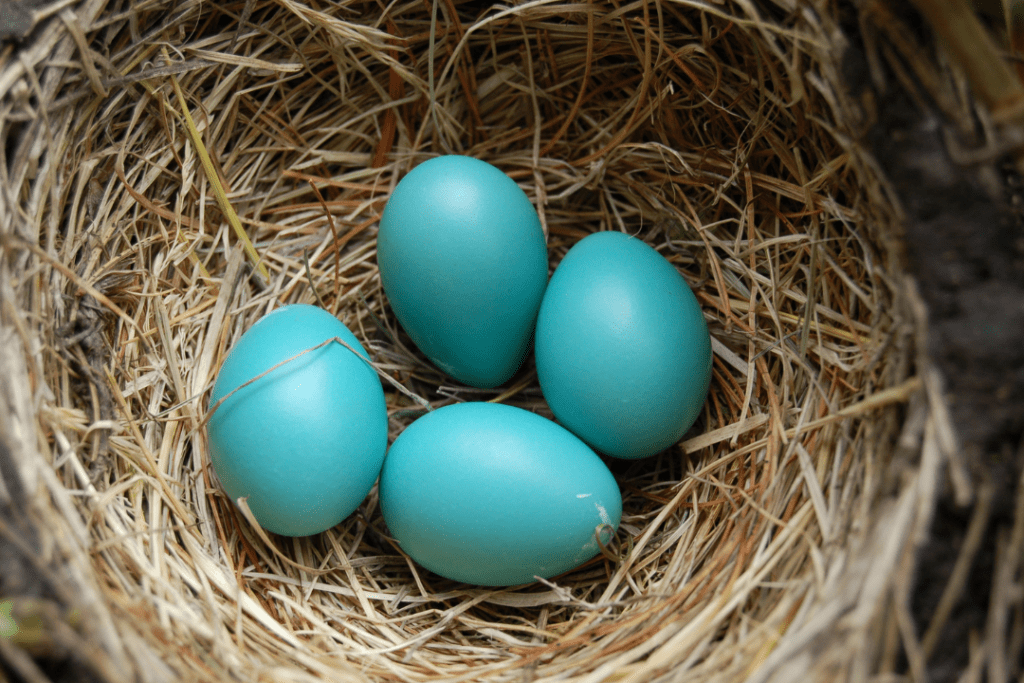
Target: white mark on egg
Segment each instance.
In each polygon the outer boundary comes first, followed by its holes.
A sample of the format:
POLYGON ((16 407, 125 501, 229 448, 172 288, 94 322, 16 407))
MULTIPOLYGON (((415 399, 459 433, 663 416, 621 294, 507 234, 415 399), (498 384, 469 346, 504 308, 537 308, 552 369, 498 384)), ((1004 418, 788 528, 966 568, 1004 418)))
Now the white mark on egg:
POLYGON ((582 494, 577 494, 577 498, 580 499, 586 498, 591 496, 593 494, 589 493, 580 493, 582 494))
POLYGON ((597 509, 600 517, 603 523, 606 524, 611 525, 610 518, 605 507, 597 503, 594 503, 597 509))

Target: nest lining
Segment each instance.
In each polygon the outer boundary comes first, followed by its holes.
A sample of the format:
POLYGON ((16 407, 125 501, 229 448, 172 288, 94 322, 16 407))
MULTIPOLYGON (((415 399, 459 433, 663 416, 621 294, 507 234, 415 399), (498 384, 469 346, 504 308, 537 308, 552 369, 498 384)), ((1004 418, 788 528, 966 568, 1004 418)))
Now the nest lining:
POLYGON ((894 214, 868 164, 848 140, 857 116, 841 89, 829 41, 841 38, 827 17, 735 3, 529 3, 510 8, 442 3, 307 5, 283 0, 221 7, 198 3, 96 4, 87 51, 49 68, 63 77, 8 110, 36 121, 50 152, 26 136, 7 150, 8 185, 27 206, 4 242, 11 292, 31 360, 39 432, 75 546, 83 549, 113 627, 102 633, 107 669, 153 680, 521 680, 745 680, 792 674, 785 650, 827 635, 850 605, 862 605, 849 654, 872 662, 880 577, 854 579, 856 562, 892 567, 899 553, 866 533, 881 524, 903 533, 912 523, 910 503, 887 504, 902 488, 883 474, 900 426, 900 406, 920 389, 909 360, 914 351, 885 231, 894 214), (479 391, 455 384, 427 363, 395 321, 379 285, 374 256, 375 227, 388 194, 409 167, 437 153, 461 153, 488 160, 517 180, 539 209, 553 269, 574 241, 595 230, 622 230, 646 240, 679 268, 698 296, 716 344, 712 386, 702 419, 680 445, 645 461, 611 463, 624 497, 617 561, 601 556, 571 573, 525 587, 493 591, 451 582, 416 567, 387 535, 373 492, 357 512, 332 530, 310 538, 268 537, 252 527, 215 484, 202 427, 212 380, 231 344, 261 315, 287 302, 318 303, 345 322, 404 393, 385 383, 392 439, 421 412, 421 401, 498 400, 549 416, 530 362, 503 388, 479 391))

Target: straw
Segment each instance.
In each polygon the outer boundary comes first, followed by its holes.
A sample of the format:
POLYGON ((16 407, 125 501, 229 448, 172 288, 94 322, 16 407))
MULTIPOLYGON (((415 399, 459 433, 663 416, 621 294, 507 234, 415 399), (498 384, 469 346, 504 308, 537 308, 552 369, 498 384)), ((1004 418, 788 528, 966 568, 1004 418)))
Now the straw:
MULTIPOLYGON (((18 379, 2 389, 5 405, 22 405, 18 424, 0 421, 20 481, 31 482, 35 527, 64 552, 83 604, 82 642, 108 654, 93 667, 112 680, 467 681, 844 681, 884 673, 886 642, 912 653, 915 673, 928 661, 943 613, 923 636, 906 627, 906 583, 896 577, 932 507, 952 438, 918 344, 923 315, 893 245, 901 212, 875 162, 855 142, 863 113, 840 79, 842 31, 827 10, 782 12, 783 3, 534 1, 511 6, 470 3, 220 3, 98 0, 54 15, 16 60, 6 51, 0 64, 2 184, 0 355, 18 379), (464 399, 500 401, 550 416, 530 361, 508 385, 487 391, 461 386, 432 366, 402 330, 382 291, 375 257, 377 221, 394 186, 416 164, 449 150, 490 161, 518 182, 543 218, 552 269, 579 238, 597 230, 627 231, 655 247, 688 280, 704 310, 714 348, 712 387, 697 425, 680 443, 651 459, 609 463, 623 493, 623 520, 611 547, 595 529, 603 552, 573 572, 524 586, 493 589, 450 582, 415 565, 389 536, 373 490, 353 516, 320 535, 292 540, 255 527, 246 505, 224 495, 211 468, 204 427, 215 373, 235 342, 261 315, 288 303, 316 303, 337 316, 360 340, 386 391, 391 439, 426 410, 464 399), (896 463, 907 475, 896 483, 886 474, 896 463), (912 405, 921 419, 901 421, 912 405)), ((1020 556, 1023 511, 1000 558, 993 609, 1009 614, 1020 556)), ((989 629, 1007 644, 1020 639, 1004 619, 989 629)), ((978 645, 990 671, 1005 671, 1007 660, 978 645)))

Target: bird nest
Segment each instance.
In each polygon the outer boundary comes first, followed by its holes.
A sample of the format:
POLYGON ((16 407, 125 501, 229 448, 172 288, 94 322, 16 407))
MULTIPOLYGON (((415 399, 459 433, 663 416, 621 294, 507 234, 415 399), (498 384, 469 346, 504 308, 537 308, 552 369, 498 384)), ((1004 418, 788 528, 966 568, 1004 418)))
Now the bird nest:
POLYGON ((834 16, 782 2, 527 2, 511 6, 453 2, 392 3, 267 0, 225 4, 184 0, 86 0, 61 8, 16 52, 3 52, 3 255, 0 263, 3 442, 11 455, 0 500, 14 515, 0 530, 42 569, 42 597, 72 610, 52 619, 70 627, 42 645, 75 649, 79 663, 101 680, 400 681, 831 681, 866 675, 890 652, 909 587, 905 566, 931 510, 942 421, 929 418, 928 384, 915 369, 921 320, 895 248, 897 213, 871 160, 856 144, 862 116, 839 77, 844 36, 834 16), (651 244, 686 277, 704 311, 713 342, 713 378, 703 415, 682 442, 649 459, 609 463, 623 494, 623 522, 611 550, 568 574, 524 586, 494 589, 456 583, 420 569, 391 540, 373 492, 344 523, 310 538, 273 537, 249 522, 216 483, 204 427, 213 380, 232 343, 262 315, 287 303, 319 304, 352 329, 384 375, 391 440, 430 405, 469 400, 501 401, 550 417, 530 359, 508 384, 489 391, 462 386, 431 367, 398 325, 380 285, 374 247, 381 210, 398 181, 415 165, 442 152, 469 155, 493 163, 517 181, 538 209, 553 269, 575 241, 596 230, 622 230, 651 244))

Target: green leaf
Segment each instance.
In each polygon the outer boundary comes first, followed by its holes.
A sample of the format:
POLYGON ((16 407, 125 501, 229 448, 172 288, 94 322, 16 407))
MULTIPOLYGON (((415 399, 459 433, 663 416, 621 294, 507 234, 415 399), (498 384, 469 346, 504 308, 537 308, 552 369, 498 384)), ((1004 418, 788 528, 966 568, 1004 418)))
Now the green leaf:
POLYGON ((0 638, 13 638, 19 631, 18 625, 11 614, 13 607, 13 600, 0 601, 0 638))

